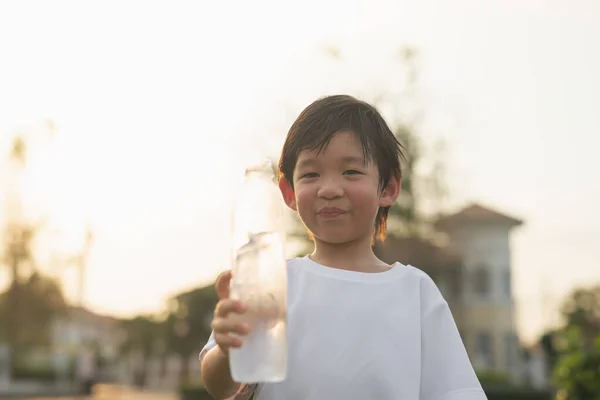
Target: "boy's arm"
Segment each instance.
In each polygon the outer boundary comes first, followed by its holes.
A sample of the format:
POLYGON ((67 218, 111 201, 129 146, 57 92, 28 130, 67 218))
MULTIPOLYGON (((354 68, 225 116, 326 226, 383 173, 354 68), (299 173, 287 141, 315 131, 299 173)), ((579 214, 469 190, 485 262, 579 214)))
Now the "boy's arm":
POLYGON ((240 384, 232 381, 228 357, 217 345, 207 350, 202 357, 201 364, 201 370, 203 382, 208 393, 216 399, 228 399, 233 397, 238 391, 240 384))
POLYGON ((424 274, 420 287, 421 294, 421 381, 420 400, 486 400, 486 396, 473 369, 448 305, 437 287, 430 277, 424 274))

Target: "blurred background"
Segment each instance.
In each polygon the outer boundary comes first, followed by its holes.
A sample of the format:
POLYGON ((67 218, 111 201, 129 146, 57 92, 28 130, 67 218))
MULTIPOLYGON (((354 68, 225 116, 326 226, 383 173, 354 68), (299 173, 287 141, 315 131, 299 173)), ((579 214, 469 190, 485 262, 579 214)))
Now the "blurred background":
MULTIPOLYGON (((470 357, 490 398, 596 398, 600 397, 600 180, 600 112, 600 4, 596 1, 363 0, 218 2, 87 2, 58 0, 53 2, 5 1, 0 3, 0 216, 1 233, 0 304, 0 396, 72 396, 81 392, 81 382, 94 378, 96 396, 111 398, 181 397, 204 399, 199 378, 198 353, 207 339, 216 296, 211 283, 228 266, 231 204, 246 165, 261 156, 277 158, 289 126, 304 107, 323 94, 349 93, 378 106, 408 151, 403 192, 391 215, 389 239, 374 248, 382 259, 416 265, 432 275, 448 300, 470 357)), ((309 244, 296 220, 290 219, 290 257, 304 252, 309 244)))

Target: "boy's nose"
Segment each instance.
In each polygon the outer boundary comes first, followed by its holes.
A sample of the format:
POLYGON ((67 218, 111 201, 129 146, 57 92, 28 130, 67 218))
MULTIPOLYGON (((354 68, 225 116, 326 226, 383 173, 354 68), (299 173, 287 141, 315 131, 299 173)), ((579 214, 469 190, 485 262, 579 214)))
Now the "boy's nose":
POLYGON ((318 196, 322 198, 329 199, 334 199, 343 196, 344 191, 342 187, 334 180, 328 180, 323 182, 318 191, 318 196))

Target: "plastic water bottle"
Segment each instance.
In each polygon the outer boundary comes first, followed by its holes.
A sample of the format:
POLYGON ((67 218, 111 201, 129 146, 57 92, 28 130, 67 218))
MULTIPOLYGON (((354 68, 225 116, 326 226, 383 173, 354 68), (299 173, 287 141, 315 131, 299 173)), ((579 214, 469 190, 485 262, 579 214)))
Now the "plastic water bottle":
POLYGON ((243 340, 243 345, 238 349, 231 349, 229 353, 231 375, 234 381, 243 383, 278 382, 285 380, 287 372, 287 271, 284 247, 284 205, 275 181, 272 163, 264 162, 246 170, 244 182, 236 200, 233 222, 233 259, 232 278, 230 292, 231 298, 239 300, 247 305, 248 311, 238 318, 250 325, 251 331, 243 340))

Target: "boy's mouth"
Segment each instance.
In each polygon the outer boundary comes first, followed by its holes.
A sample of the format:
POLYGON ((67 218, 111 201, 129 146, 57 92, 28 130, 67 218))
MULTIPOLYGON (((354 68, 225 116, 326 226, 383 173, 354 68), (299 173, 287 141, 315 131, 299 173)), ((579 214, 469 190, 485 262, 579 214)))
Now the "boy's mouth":
POLYGON ((318 214, 325 217, 334 217, 342 215, 346 213, 346 211, 342 209, 335 207, 324 207, 318 211, 318 214))

